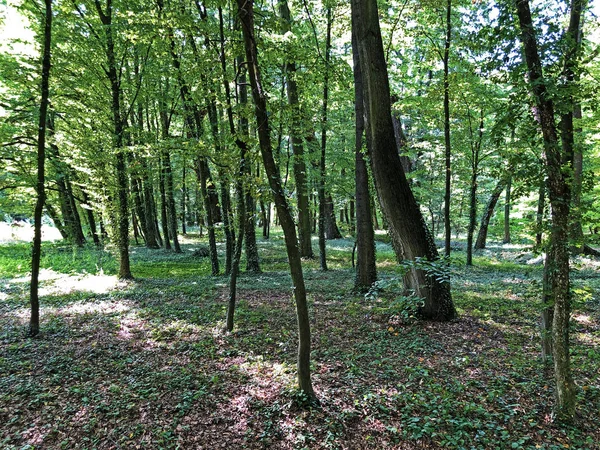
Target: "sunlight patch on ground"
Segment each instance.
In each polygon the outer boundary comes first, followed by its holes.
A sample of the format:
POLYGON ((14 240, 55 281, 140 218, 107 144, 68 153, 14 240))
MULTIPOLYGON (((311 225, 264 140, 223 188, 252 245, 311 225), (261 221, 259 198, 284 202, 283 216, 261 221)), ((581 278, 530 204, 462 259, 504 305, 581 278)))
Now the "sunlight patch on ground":
POLYGON ((111 314, 125 312, 130 310, 132 306, 122 301, 97 301, 92 301, 79 302, 60 308, 56 311, 60 314, 71 314, 75 315, 82 314, 111 314))
MULTIPOLYGON (((52 295, 63 295, 70 294, 74 292, 89 292, 99 294, 105 294, 113 290, 118 287, 123 287, 127 283, 120 282, 116 276, 101 274, 96 275, 88 274, 81 274, 73 275, 65 274, 49 269, 40 269, 39 279, 42 284, 39 290, 40 297, 52 295)), ((31 280, 29 276, 12 279, 5 287, 9 288, 11 283, 17 284, 22 283, 29 283, 31 280)))
MULTIPOLYGON (((34 231, 32 226, 28 223, 20 221, 18 225, 4 222, 0 222, 0 243, 29 242, 33 240, 34 231)), ((58 229, 47 225, 42 225, 42 241, 57 241, 63 239, 58 229)))

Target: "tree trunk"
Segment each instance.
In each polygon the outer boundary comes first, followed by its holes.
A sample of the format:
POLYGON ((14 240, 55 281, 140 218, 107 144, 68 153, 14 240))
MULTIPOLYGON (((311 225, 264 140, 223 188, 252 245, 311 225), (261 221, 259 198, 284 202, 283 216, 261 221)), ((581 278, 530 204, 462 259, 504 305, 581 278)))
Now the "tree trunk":
POLYGON ((162 163, 163 161, 163 174, 165 182, 165 192, 167 204, 168 225, 169 231, 173 244, 173 248, 176 253, 182 253, 177 234, 178 227, 177 224, 177 219, 176 204, 174 196, 174 189, 173 176, 169 153, 166 147, 163 151, 162 163))
POLYGON ((244 145, 240 149, 240 167, 236 183, 237 205, 238 229, 238 236, 235 244, 235 248, 229 282, 229 293, 228 306, 226 320, 226 330, 230 332, 233 330, 234 322, 234 316, 236 303, 237 285, 237 276, 238 276, 246 224, 245 197, 243 178, 246 171, 246 150, 244 145))
MULTIPOLYGON (((473 246, 473 238, 476 225, 477 211, 477 183, 480 159, 480 154, 483 136, 484 124, 484 112, 482 108, 480 115, 479 129, 477 141, 473 141, 473 133, 471 130, 471 177, 469 201, 469 222, 467 232, 467 245, 466 266, 473 266, 472 256, 473 246)), ((471 123, 469 118, 469 127, 471 123)))
POLYGON ((313 402, 317 402, 316 396, 312 386, 310 371, 310 352, 311 342, 309 317, 305 285, 303 276, 301 260, 295 226, 281 182, 279 170, 274 160, 272 151, 266 99, 261 80, 256 43, 254 35, 253 0, 238 0, 238 10, 243 32, 246 52, 246 59, 255 106, 256 124, 262 157, 266 173, 275 202, 279 218, 283 229, 293 285, 293 290, 296 306, 299 339, 298 354, 298 387, 313 402))
POLYGON ((45 0, 44 31, 42 55, 41 94, 37 146, 37 179, 36 188, 37 198, 34 213, 34 234, 32 250, 32 262, 30 292, 30 299, 31 313, 28 334, 32 337, 39 334, 40 325, 39 320, 39 297, 38 293, 39 283, 39 274, 41 254, 41 233, 43 209, 46 195, 45 190, 45 154, 46 132, 49 98, 49 85, 51 62, 52 15, 52 7, 51 0, 45 0))
MULTIPOLYGON (((367 140, 375 183, 382 209, 384 213, 398 260, 414 261, 421 257, 433 262, 439 259, 435 243, 428 229, 405 176, 395 143, 391 111, 389 83, 379 24, 376 0, 352 0, 352 13, 355 18, 359 61, 364 79, 364 92, 365 96, 367 140)), ((418 311, 423 318, 434 320, 449 320, 456 317, 456 312, 452 301, 449 282, 439 278, 412 264, 405 277, 405 287, 424 300, 424 304, 418 311)))
MULTIPOLYGON (((352 45, 355 97, 355 118, 356 122, 355 135, 355 188, 356 210, 356 241, 357 257, 356 274, 354 286, 357 291, 364 292, 368 290, 377 279, 376 260, 376 251, 373 226, 371 219, 371 206, 367 165, 363 155, 364 133, 365 129, 364 114, 363 80, 359 62, 356 33, 352 31, 352 45)), ((353 15, 352 28, 356 26, 353 15)))
POLYGON ((160 162, 161 169, 159 171, 159 186, 161 201, 161 223, 163 232, 164 240, 164 245, 166 250, 170 250, 171 248, 169 227, 168 224, 167 205, 165 183, 164 174, 162 168, 162 162, 160 162))
POLYGON ((216 238, 213 213, 214 211, 211 202, 211 198, 208 192, 207 181, 208 164, 204 156, 200 156, 197 160, 197 172, 200 183, 201 193, 203 198, 206 223, 209 239, 209 249, 213 276, 219 275, 219 263, 216 242, 216 238))
POLYGON ((505 197, 504 214, 504 236, 503 243, 507 244, 511 242, 510 223, 511 201, 512 176, 509 176, 508 181, 506 187, 505 197))
MULTIPOLYGON (((304 157, 303 132, 303 114, 299 99, 296 77, 296 66, 294 61, 290 60, 284 62, 284 68, 286 75, 286 90, 288 101, 292 111, 291 141, 294 158, 293 167, 295 181, 298 213, 298 229, 300 252, 302 258, 314 258, 311 242, 311 234, 310 211, 308 192, 308 173, 304 157)), ((281 27, 282 35, 291 31, 291 16, 287 0, 279 0, 279 11, 281 18, 281 27)))
POLYGON ((156 210, 154 201, 152 185, 148 169, 147 163, 144 158, 141 158, 142 172, 142 180, 141 178, 144 205, 143 203, 144 216, 146 221, 146 246, 151 249, 155 249, 159 248, 159 242, 160 236, 158 232, 158 227, 156 226, 157 218, 156 210))
POLYGON ((181 212, 182 234, 184 237, 187 233, 186 224, 186 213, 187 215, 186 206, 187 195, 186 176, 186 162, 185 157, 183 161, 182 174, 182 187, 181 191, 182 195, 181 202, 181 212))
POLYGON ((221 196, 223 215, 223 224, 226 243, 225 275, 229 276, 231 273, 235 249, 235 230, 233 222, 233 216, 231 204, 231 196, 230 196, 228 180, 226 180, 224 175, 222 175, 221 184, 221 196))
POLYGON ((115 150, 118 206, 116 231, 117 235, 117 244, 119 252, 119 279, 133 279, 130 266, 129 249, 129 216, 128 183, 126 156, 126 150, 123 146, 123 130, 124 122, 121 112, 121 85, 120 72, 117 68, 117 64, 115 56, 112 16, 112 0, 106 0, 106 11, 103 10, 99 0, 95 0, 95 6, 99 17, 104 27, 106 47, 107 68, 106 72, 111 88, 112 101, 111 110, 113 117, 114 132, 113 139, 113 146, 115 150))
POLYGON ((98 235, 96 223, 93 209, 91 204, 89 195, 85 189, 81 189, 83 199, 87 207, 83 209, 85 209, 87 216, 90 229, 90 233, 92 236, 93 241, 96 246, 99 246, 101 243, 100 239, 98 235))
MULTIPOLYGON (((444 87, 444 127, 445 149, 445 180, 444 203, 444 216, 445 256, 450 256, 451 252, 451 227, 450 214, 451 210, 450 206, 451 194, 451 147, 450 124, 449 87, 449 54, 451 42, 452 23, 451 22, 451 11, 452 9, 451 0, 447 0, 446 13, 446 35, 443 59, 444 77, 443 81, 444 87)), ((469 246, 469 252, 471 247, 469 246)))
MULTIPOLYGON (((571 422, 575 414, 576 391, 571 372, 569 348, 569 322, 571 303, 570 290, 568 238, 570 196, 567 173, 565 173, 556 130, 553 103, 546 89, 547 84, 542 71, 542 64, 540 58, 528 0, 516 0, 516 8, 520 26, 524 53, 527 64, 530 87, 534 96, 539 114, 544 143, 544 157, 548 180, 548 189, 551 207, 552 224, 547 261, 545 269, 548 279, 548 296, 554 304, 554 314, 552 322, 552 347, 556 385, 557 411, 559 417, 571 422)), ((581 11, 584 1, 573 0, 571 8, 571 22, 569 26, 569 33, 574 29, 578 34, 581 11)))
POLYGON ((325 239, 329 240, 334 239, 340 239, 343 237, 337 225, 334 206, 333 201, 331 195, 326 195, 325 200, 324 216, 325 222, 324 226, 325 234, 325 239))
POLYGON ((321 150, 319 169, 319 185, 318 189, 319 205, 319 236, 320 268, 325 271, 328 270, 326 258, 326 245, 325 241, 328 237, 327 231, 330 231, 329 238, 333 239, 339 231, 335 222, 335 214, 333 208, 333 204, 326 195, 326 154, 327 132, 328 110, 329 82, 329 66, 331 43, 332 12, 330 6, 327 9, 327 25, 325 53, 325 68, 322 109, 321 150))
POLYGON ((486 248, 486 244, 489 224, 498 200, 506 185, 506 181, 502 178, 496 185, 492 193, 482 216, 478 234, 475 245, 475 249, 482 249, 486 248))

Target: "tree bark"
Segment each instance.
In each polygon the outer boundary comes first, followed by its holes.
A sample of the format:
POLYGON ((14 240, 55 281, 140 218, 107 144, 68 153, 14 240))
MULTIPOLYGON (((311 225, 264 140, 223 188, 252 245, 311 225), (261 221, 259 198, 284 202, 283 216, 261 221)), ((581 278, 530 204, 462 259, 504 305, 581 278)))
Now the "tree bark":
POLYGON ((95 0, 95 6, 99 17, 104 27, 106 43, 105 49, 107 61, 107 68, 106 73, 110 83, 112 99, 111 109, 113 117, 114 132, 113 137, 113 147, 116 153, 115 158, 115 164, 117 179, 117 196, 118 200, 117 223, 117 244, 119 252, 119 279, 133 279, 131 271, 129 253, 129 213, 128 182, 126 156, 126 151, 123 147, 123 140, 124 122, 121 112, 121 82, 115 56, 114 41, 114 30, 112 22, 112 0, 106 0, 106 7, 104 11, 99 0, 95 0))
POLYGON ((36 188, 37 198, 34 213, 34 234, 32 250, 32 264, 30 290, 30 301, 31 311, 28 334, 32 337, 38 335, 40 330, 39 315, 39 274, 41 254, 41 233, 43 209, 46 195, 45 190, 45 159, 46 129, 49 99, 49 86, 51 63, 52 16, 52 5, 51 0, 45 0, 44 29, 41 75, 41 94, 37 146, 37 177, 36 188))
MULTIPOLYGON (((433 238, 428 229, 404 173, 395 143, 391 111, 389 83, 379 24, 376 0, 352 0, 352 13, 355 17, 359 61, 364 79, 364 89, 366 109, 368 145, 373 174, 381 206, 384 213, 398 260, 414 261, 418 258, 424 258, 429 261, 435 261, 439 258, 433 238)), ((452 300, 449 283, 418 267, 418 264, 411 264, 404 281, 407 289, 414 292, 417 297, 424 299, 424 304, 419 310, 421 317, 433 320, 449 320, 457 317, 452 300)))
MULTIPOLYGON (((554 107, 551 97, 547 91, 535 33, 528 0, 516 0, 516 8, 521 31, 521 37, 525 58, 527 64, 530 87, 538 109, 544 144, 544 158, 548 179, 548 189, 551 207, 552 225, 545 273, 548 278, 547 295, 554 304, 554 314, 552 322, 552 340, 558 417, 569 421, 573 420, 575 413, 576 392, 571 372, 569 348, 569 321, 571 304, 570 291, 568 237, 570 198, 568 175, 564 171, 555 122, 554 107)), ((572 21, 573 15, 580 16, 583 1, 573 0, 571 7, 572 21)))
MULTIPOLYGON (((480 115, 478 134, 478 138, 474 141, 473 133, 471 130, 471 177, 469 201, 469 222, 467 232, 467 245, 466 266, 473 266, 472 256, 473 248, 473 238, 476 225, 477 213, 477 193, 480 157, 483 137, 484 123, 484 112, 482 108, 480 115)), ((471 122, 469 118, 469 127, 471 122)))
POLYGON ((297 317, 299 339, 298 354, 298 387, 313 402, 317 402, 316 396, 312 386, 310 371, 310 349, 311 345, 310 328, 306 291, 303 275, 301 260, 295 226, 281 182, 279 170, 274 160, 271 143, 266 97, 262 84, 260 71, 258 63, 258 53, 254 33, 253 0, 237 0, 238 10, 243 32, 247 64, 255 107, 256 124, 262 157, 266 173, 275 202, 279 218, 283 229, 293 286, 297 317))
POLYGON ((444 87, 444 129, 445 151, 445 179, 444 208, 445 256, 450 256, 451 252, 451 225, 450 216, 451 210, 450 206, 451 194, 451 147, 450 124, 449 78, 449 57, 451 41, 452 24, 451 21, 451 11, 452 9, 451 0, 447 0, 446 13, 446 35, 443 59, 444 77, 443 81, 444 87))
MULTIPOLYGON (((368 290, 377 279, 376 260, 376 251, 373 226, 371 219, 371 198, 369 190, 369 183, 367 166, 363 154, 364 134, 365 130, 364 111, 363 81, 360 66, 355 31, 352 35, 352 46, 355 96, 355 118, 356 122, 355 135, 355 186, 356 238, 357 260, 355 281, 354 286, 356 291, 363 292, 368 290)), ((352 29, 356 26, 353 15, 352 20, 352 29)))

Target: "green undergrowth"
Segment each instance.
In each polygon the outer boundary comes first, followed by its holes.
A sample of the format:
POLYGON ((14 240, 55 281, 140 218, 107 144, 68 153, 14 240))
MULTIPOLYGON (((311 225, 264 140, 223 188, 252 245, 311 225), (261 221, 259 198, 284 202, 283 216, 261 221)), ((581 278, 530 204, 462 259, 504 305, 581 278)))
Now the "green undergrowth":
POLYGON ((553 417, 553 372, 539 360, 539 329, 542 265, 521 263, 523 250, 501 248, 475 254, 473 267, 464 267, 464 251, 455 251, 449 268, 459 320, 448 323, 425 323, 414 318, 414 301, 402 295, 398 280, 400 272, 389 243, 378 242, 378 267, 381 283, 366 296, 353 293, 354 272, 351 266, 353 239, 328 241, 329 272, 320 271, 318 259, 303 261, 312 333, 312 380, 322 406, 305 409, 302 393, 295 391, 297 336, 293 293, 282 237, 275 232, 268 241, 258 239, 263 273, 240 273, 235 329, 231 334, 223 331, 228 294, 228 277, 212 276, 209 258, 194 256, 194 250, 207 243, 188 235, 181 254, 135 246, 131 251, 133 282, 116 281, 116 263, 110 252, 89 247, 76 250, 62 244, 44 244, 43 266, 51 276, 42 280, 42 333, 35 339, 25 338, 28 302, 27 280, 29 245, 0 246, 0 449, 43 448, 217 448, 224 443, 230 448, 284 448, 565 449, 595 449, 600 441, 600 387, 597 380, 600 363, 600 282, 595 261, 581 258, 573 262, 572 364, 578 391, 578 419, 573 425, 558 424, 553 417))

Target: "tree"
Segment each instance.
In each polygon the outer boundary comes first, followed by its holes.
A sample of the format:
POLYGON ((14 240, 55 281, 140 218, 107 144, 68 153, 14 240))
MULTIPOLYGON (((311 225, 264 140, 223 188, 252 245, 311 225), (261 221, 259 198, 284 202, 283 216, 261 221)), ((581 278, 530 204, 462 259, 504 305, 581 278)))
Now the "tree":
POLYGON ((391 116, 390 91, 378 17, 377 2, 373 0, 352 0, 352 13, 355 19, 359 62, 364 79, 363 89, 365 98, 367 139, 372 169, 380 204, 387 221, 398 261, 412 261, 404 280, 406 288, 425 301, 419 312, 423 318, 442 321, 454 319, 457 315, 451 297, 449 281, 435 276, 415 263, 420 257, 434 264, 440 264, 436 247, 405 176, 395 143, 394 132, 391 116))
POLYGON ((313 402, 318 401, 312 386, 310 372, 310 355, 311 339, 306 292, 295 226, 281 182, 279 169, 274 160, 271 141, 266 97, 261 78, 261 73, 258 63, 258 52, 254 29, 254 21, 253 0, 237 0, 238 12, 242 25, 246 55, 246 60, 255 108, 256 125, 263 162, 277 210, 278 215, 284 234, 296 306, 299 339, 297 368, 298 372, 297 376, 299 389, 313 402))
POLYGON ((376 252, 373 225, 371 218, 371 196, 369 190, 369 182, 367 164, 363 155, 365 126, 364 112, 363 79, 359 59, 355 31, 356 23, 353 15, 352 20, 352 45, 354 80, 355 96, 355 187, 356 211, 356 238, 357 260, 355 283, 355 289, 359 291, 367 291, 377 279, 376 260, 376 252))
MULTIPOLYGON (((553 305, 552 334, 552 349, 556 386, 557 411, 560 417, 569 421, 574 418, 576 395, 570 364, 569 343, 570 294, 569 259, 569 246, 568 241, 570 200, 569 175, 563 164, 566 155, 562 154, 555 121, 555 106, 547 87, 548 81, 544 75, 538 49, 538 43, 528 0, 516 0, 516 10, 520 27, 524 58, 527 65, 530 86, 535 102, 544 144, 544 161, 548 179, 547 184, 551 208, 552 226, 544 271, 546 280, 544 297, 553 305)), ((582 11, 586 0, 571 0, 571 17, 567 37, 572 42, 576 42, 574 38, 579 32, 582 11)), ((574 52, 566 54, 567 65, 572 64, 567 60, 574 57, 574 52)))
MULTIPOLYGON (((292 149, 294 156, 293 169, 296 186, 298 214, 298 230, 301 257, 311 258, 314 256, 311 243, 310 211, 308 193, 308 174, 304 155, 303 132, 303 112, 300 104, 296 76, 296 63, 288 55, 284 65, 284 69, 286 77, 286 90, 288 102, 291 108, 292 116, 291 133, 292 149)), ((283 34, 291 31, 291 14, 286 0, 279 0, 279 10, 282 25, 281 30, 283 34)))
POLYGON ((34 235, 32 251, 32 262, 30 292, 30 300, 31 312, 29 328, 29 336, 36 336, 39 332, 40 327, 39 318, 39 298, 38 294, 41 251, 41 232, 43 209, 45 202, 45 156, 46 132, 49 98, 49 86, 51 63, 52 19, 52 0, 45 0, 45 12, 43 22, 43 29, 42 54, 41 98, 39 112, 39 122, 37 142, 37 183, 36 187, 37 197, 34 214, 34 235))

